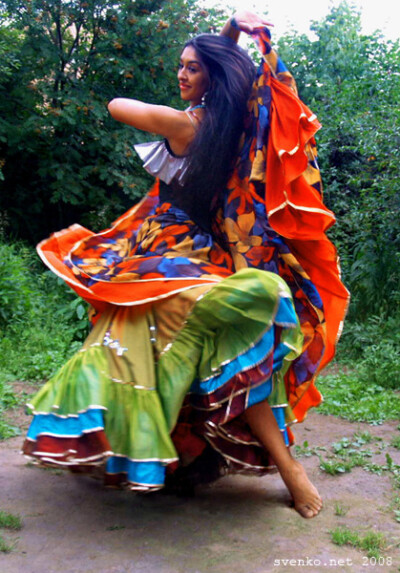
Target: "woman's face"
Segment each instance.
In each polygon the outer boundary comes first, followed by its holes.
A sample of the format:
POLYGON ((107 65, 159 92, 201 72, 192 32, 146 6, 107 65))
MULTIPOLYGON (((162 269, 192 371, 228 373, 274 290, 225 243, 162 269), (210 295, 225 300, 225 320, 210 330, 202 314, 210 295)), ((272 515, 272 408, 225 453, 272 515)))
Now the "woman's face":
POLYGON ((186 46, 181 55, 177 77, 178 77, 181 98, 185 101, 190 101, 192 106, 197 105, 201 102, 201 98, 207 90, 209 85, 209 77, 208 72, 204 65, 200 60, 193 46, 186 46))

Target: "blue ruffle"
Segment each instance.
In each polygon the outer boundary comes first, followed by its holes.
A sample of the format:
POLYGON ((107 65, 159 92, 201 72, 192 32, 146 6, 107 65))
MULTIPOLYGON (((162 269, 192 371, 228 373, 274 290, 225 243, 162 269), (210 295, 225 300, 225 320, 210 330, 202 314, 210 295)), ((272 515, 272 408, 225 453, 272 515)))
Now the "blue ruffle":
POLYGON ((106 474, 114 474, 125 473, 127 482, 148 487, 164 486, 166 468, 165 464, 159 461, 150 461, 132 460, 124 456, 112 456, 107 460, 106 467, 106 474))
POLYGON ((257 386, 250 389, 247 403, 249 407, 254 405, 268 398, 272 390, 272 377, 263 383, 257 386))
POLYGON ((28 431, 27 437, 32 440, 36 440, 38 436, 44 434, 70 438, 83 436, 81 435, 95 430, 104 429, 103 409, 97 408, 92 408, 77 415, 64 417, 53 413, 35 414, 28 431))
MULTIPOLYGON (((59 437, 72 438, 79 437, 86 433, 104 428, 103 414, 103 410, 99 408, 93 408, 75 415, 62 417, 53 413, 35 414, 28 432, 28 439, 35 440, 41 435, 47 435, 59 437)), ((113 455, 106 461, 106 473, 112 474, 125 473, 127 477, 125 481, 148 487, 157 487, 164 485, 165 475, 165 464, 158 461, 142 461, 138 460, 134 461, 124 456, 113 455)))
MULTIPOLYGON (((265 360, 268 355, 273 349, 275 341, 275 328, 273 324, 269 330, 267 330, 257 343, 242 354, 238 356, 228 363, 221 366, 216 375, 204 380, 195 379, 191 387, 191 392, 202 395, 212 393, 221 387, 236 375, 251 368, 265 360)), ((275 323, 282 326, 295 325, 296 323, 290 298, 281 298, 275 318, 275 323)), ((281 369, 284 358, 292 350, 282 342, 274 349, 273 364, 273 372, 277 372, 281 369)), ((263 399, 268 396, 272 388, 271 386, 269 393, 263 399)))
POLYGON ((232 378, 238 374, 261 362, 266 357, 273 347, 274 339, 274 334, 272 330, 268 330, 257 343, 245 352, 226 364, 221 366, 219 373, 214 376, 202 381, 198 379, 194 381, 191 387, 191 392, 198 394, 207 394, 213 392, 222 386, 232 378))

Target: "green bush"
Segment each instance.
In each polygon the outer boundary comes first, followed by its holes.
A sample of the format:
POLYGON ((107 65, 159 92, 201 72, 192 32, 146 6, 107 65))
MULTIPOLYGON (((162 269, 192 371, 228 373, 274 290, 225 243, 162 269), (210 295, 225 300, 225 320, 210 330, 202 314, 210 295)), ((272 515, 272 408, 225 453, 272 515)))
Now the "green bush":
POLYGON ((389 317, 382 315, 380 316, 370 316, 366 320, 357 322, 351 321, 346 322, 344 330, 339 346, 337 359, 340 363, 345 364, 352 370, 356 371, 366 384, 378 385, 385 388, 400 389, 400 331, 399 327, 400 321, 400 316, 396 315, 389 317))
POLYGON ((32 255, 32 249, 27 248, 22 245, 10 245, 0 244, 0 330, 2 330, 12 323, 14 324, 23 322, 32 310, 34 293, 33 292, 33 286, 30 281, 31 275, 26 271, 29 266, 29 260, 32 255))
POLYGON ((44 269, 34 250, 21 244, 11 245, 0 244, 1 269, 0 276, 0 294, 2 301, 0 316, 0 374, 3 380, 42 380, 47 378, 64 363, 67 358, 78 350, 88 331, 87 305, 79 298, 58 278, 48 271, 44 269))
POLYGON ((367 348, 364 352, 364 357, 361 361, 358 370, 361 376, 371 384, 377 384, 385 388, 400 389, 400 347, 393 341, 383 342, 379 341, 377 343, 367 348))

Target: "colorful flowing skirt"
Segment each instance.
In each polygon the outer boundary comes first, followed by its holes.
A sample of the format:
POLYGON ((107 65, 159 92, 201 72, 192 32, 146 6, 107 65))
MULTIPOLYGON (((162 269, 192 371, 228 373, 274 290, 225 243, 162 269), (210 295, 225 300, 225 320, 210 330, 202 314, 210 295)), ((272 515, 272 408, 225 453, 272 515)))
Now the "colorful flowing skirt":
MULTIPOLYGON (((199 286, 182 286, 180 292, 138 304, 103 304, 90 334, 82 348, 40 391, 29 406, 34 415, 23 449, 25 454, 44 464, 91 472, 96 468, 102 468, 107 485, 126 485, 135 491, 162 488, 167 467, 176 463, 183 454, 197 457, 208 443, 223 455, 230 470, 264 474, 272 467, 268 454, 254 437, 241 417, 246 408, 262 400, 269 399, 285 440, 289 444, 287 425, 295 420, 287 399, 283 375, 293 359, 301 353, 303 338, 289 287, 276 273, 247 268, 234 273, 226 267, 223 271, 211 261, 222 254, 212 237, 196 226, 181 210, 162 204, 141 228, 135 244, 141 254, 126 258, 125 263, 154 264, 154 259, 184 268, 185 275, 199 281, 199 286), (177 224, 181 226, 182 238, 176 232, 177 224), (168 247, 166 237, 174 238, 168 247)), ((87 283, 94 263, 70 252, 65 262, 67 269, 79 263, 85 267, 87 283)), ((57 235, 58 254, 69 244, 69 234, 77 232, 75 227, 57 235)), ((115 287, 134 289, 136 283, 116 282, 115 287)), ((88 251, 93 245, 94 235, 86 243, 77 249, 88 251)), ((118 225, 113 230, 114 237, 121 237, 118 225)))

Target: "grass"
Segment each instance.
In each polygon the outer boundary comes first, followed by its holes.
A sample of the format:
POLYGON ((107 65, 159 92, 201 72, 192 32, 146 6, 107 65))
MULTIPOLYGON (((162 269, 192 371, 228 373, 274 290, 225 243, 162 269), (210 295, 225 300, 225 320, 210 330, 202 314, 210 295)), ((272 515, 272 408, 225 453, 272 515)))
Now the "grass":
POLYGON ((356 531, 344 526, 340 526, 330 531, 332 542, 340 546, 349 545, 366 552, 368 557, 378 559, 387 546, 387 542, 385 536, 379 532, 369 532, 363 535, 356 531))
POLYGON ((294 448, 294 452, 295 450, 296 457, 309 457, 313 455, 318 455, 318 452, 322 451, 326 451, 326 447, 317 446, 310 448, 308 441, 304 441, 302 445, 301 446, 297 445, 294 448))
POLYGON ((22 529, 22 521, 20 517, 20 516, 6 512, 0 510, 0 528, 3 528, 17 531, 18 530, 22 529))
POLYGON ((395 447, 396 449, 400 449, 400 435, 392 438, 391 442, 391 446, 395 447))
MULTIPOLYGON (((84 304, 61 281, 31 261, 36 259, 31 249, 21 246, 8 246, 0 243, 0 298, 3 302, 0 313, 0 440, 19 434, 18 428, 11 426, 2 417, 3 412, 18 405, 18 399, 13 392, 9 382, 14 380, 41 381, 52 375, 80 346, 89 327, 84 304)), ((319 378, 319 386, 324 396, 324 402, 318 410, 322 414, 331 414, 351 421, 366 422, 375 425, 390 419, 400 419, 400 398, 398 377, 400 370, 398 317, 391 317, 390 326, 387 320, 350 325, 345 332, 343 350, 339 352, 340 362, 336 364, 337 372, 319 378)), ((396 520, 400 523, 400 468, 387 453, 385 464, 375 464, 370 460, 378 447, 382 452, 387 446, 368 432, 360 432, 332 444, 330 448, 310 447, 306 440, 301 446, 294 446, 297 457, 319 456, 321 470, 332 476, 350 472, 355 466, 380 475, 386 473, 392 476, 395 492, 391 508, 396 520)), ((377 558, 387 545, 382 533, 370 532, 363 535, 346 527, 338 527, 331 531, 332 541, 338 545, 351 545, 367 553, 369 557, 377 558)), ((20 517, 0 511, 0 529, 18 531, 23 526, 20 517)), ((14 546, 0 535, 0 552, 6 553, 12 551, 14 546)), ((344 517, 349 509, 336 502, 334 510, 335 516, 344 517)), ((400 450, 400 435, 392 437, 391 446, 400 450)), ((112 525, 106 528, 110 531, 124 529, 122 525, 112 525)))
POLYGON ((348 373, 344 372, 322 376, 319 380, 319 387, 324 397, 324 401, 318 409, 318 413, 335 415, 351 421, 366 422, 376 426, 388 419, 400 419, 400 393, 376 384, 368 383, 356 370, 348 373))
MULTIPOLYGON (((400 523, 400 494, 399 496, 398 494, 394 496, 393 499, 391 506, 395 516, 395 520, 400 523)), ((400 484, 398 485, 399 489, 400 489, 400 484)))
MULTIPOLYGON (((400 489, 400 465, 396 464, 388 452, 385 453, 385 463, 374 463, 371 459, 374 454, 381 454, 388 447, 389 443, 384 443, 382 439, 378 437, 374 437, 369 431, 356 432, 350 437, 344 437, 340 440, 331 444, 330 448, 316 447, 310 448, 308 442, 303 442, 302 446, 295 446, 296 457, 316 455, 319 459, 319 466, 321 470, 329 475, 336 476, 341 474, 350 472, 354 467, 360 467, 364 470, 377 475, 389 475, 392 479, 393 486, 396 491, 400 489)), ((394 513, 395 520, 400 522, 400 495, 395 495, 394 500, 391 505, 391 509, 394 513)), ((335 505, 335 515, 345 515, 344 509, 337 504, 335 505)), ((389 445, 393 445, 393 441, 389 445)))
POLYGON ((335 504, 334 511, 334 515, 342 517, 348 514, 349 508, 341 505, 337 501, 335 504))
POLYGON ((15 545, 10 545, 0 534, 0 552, 3 553, 9 553, 13 550, 14 546, 15 545))
MULTIPOLYGON (((23 525, 20 516, 3 511, 0 510, 0 529, 5 529, 14 531, 18 531, 22 529, 23 525)), ((5 553, 10 553, 14 549, 15 543, 11 544, 0 534, 0 552, 5 553)))
POLYGON ((320 457, 320 464, 319 466, 321 470, 330 475, 337 475, 337 474, 350 472, 354 467, 361 465, 360 460, 353 460, 355 459, 347 460, 325 460, 320 457))
MULTIPOLYGON (((396 491, 400 489, 400 465, 395 463, 389 453, 385 452, 385 463, 374 463, 371 459, 372 455, 382 453, 389 444, 383 442, 381 438, 374 437, 368 432, 356 432, 351 438, 345 437, 331 445, 330 450, 327 450, 324 458, 315 447, 313 454, 318 456, 320 469, 329 475, 334 476, 349 472, 356 467, 360 467, 365 471, 379 475, 387 474, 391 477, 393 486, 396 491)), ((395 520, 400 523, 400 495, 396 494, 390 508, 393 511, 395 520)), ((345 513, 341 513, 341 508, 337 504, 335 507, 335 515, 345 515, 345 513)))
POLYGON ((331 368, 334 372, 318 378, 319 387, 324 397, 324 402, 319 408, 319 413, 335 415, 351 421, 366 422, 370 424, 380 424, 388 419, 400 419, 400 313, 389 316, 370 316, 362 322, 347 321, 338 350, 338 358, 331 368))
POLYGON ((320 460, 320 468, 328 474, 333 475, 348 472, 355 467, 361 467, 367 471, 381 475, 383 472, 390 472, 396 478, 400 478, 400 465, 395 464, 389 453, 386 453, 386 464, 376 464, 370 461, 374 453, 379 453, 387 446, 382 443, 381 438, 375 438, 368 432, 362 433, 355 433, 352 438, 345 437, 331 445, 331 450, 324 459, 320 454, 316 453, 320 460), (364 448, 365 444, 378 445, 379 451, 373 451, 369 448, 364 448))

